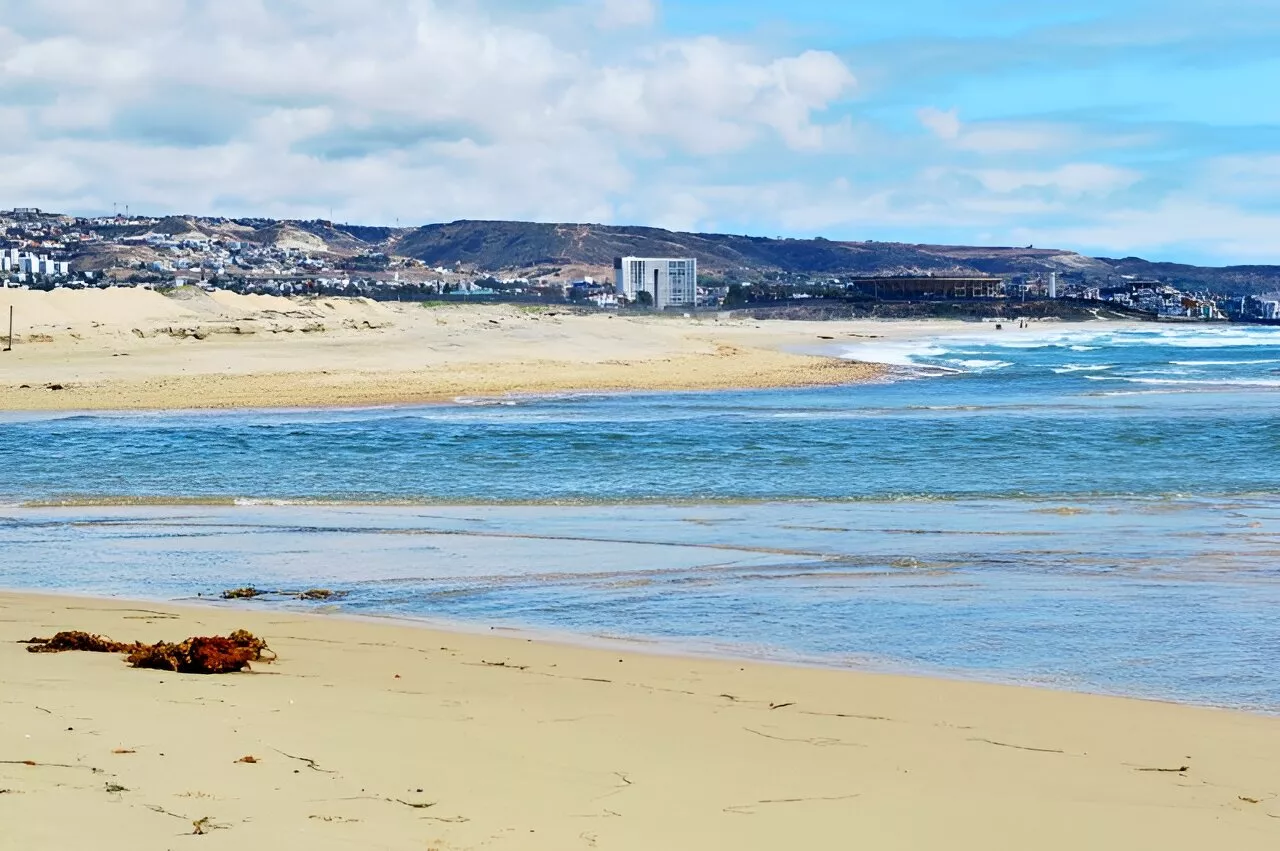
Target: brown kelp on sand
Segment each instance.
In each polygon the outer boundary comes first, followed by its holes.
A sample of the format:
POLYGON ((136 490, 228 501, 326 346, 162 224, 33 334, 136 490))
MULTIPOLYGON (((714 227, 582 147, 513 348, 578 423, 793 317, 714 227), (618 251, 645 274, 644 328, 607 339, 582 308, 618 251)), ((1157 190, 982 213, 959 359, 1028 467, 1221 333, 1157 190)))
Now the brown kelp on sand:
POLYGON ((198 674, 227 674, 249 669, 252 661, 272 662, 277 657, 264 640, 244 630, 237 630, 226 636, 203 636, 191 637, 179 643, 159 642, 153 644, 117 642, 105 637, 78 631, 62 631, 47 639, 33 638, 25 642, 29 653, 58 653, 72 651, 127 654, 127 662, 132 667, 198 674))
POLYGON ((263 597, 286 597, 306 601, 327 601, 343 599, 348 593, 344 591, 335 591, 323 588, 315 588, 303 591, 264 590, 251 585, 239 588, 224 590, 220 595, 223 600, 251 600, 263 597))

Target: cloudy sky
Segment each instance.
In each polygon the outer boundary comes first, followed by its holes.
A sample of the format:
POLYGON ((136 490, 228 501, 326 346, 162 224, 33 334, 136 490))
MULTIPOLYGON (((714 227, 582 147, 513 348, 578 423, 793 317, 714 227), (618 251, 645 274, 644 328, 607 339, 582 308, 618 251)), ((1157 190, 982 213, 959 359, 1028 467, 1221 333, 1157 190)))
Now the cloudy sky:
POLYGON ((0 204, 99 214, 128 203, 133 211, 315 218, 406 225, 471 217, 628 223, 761 235, 1058 246, 1089 252, 1221 264, 1280 260, 1280 0, 787 0, 0 0, 0 204))

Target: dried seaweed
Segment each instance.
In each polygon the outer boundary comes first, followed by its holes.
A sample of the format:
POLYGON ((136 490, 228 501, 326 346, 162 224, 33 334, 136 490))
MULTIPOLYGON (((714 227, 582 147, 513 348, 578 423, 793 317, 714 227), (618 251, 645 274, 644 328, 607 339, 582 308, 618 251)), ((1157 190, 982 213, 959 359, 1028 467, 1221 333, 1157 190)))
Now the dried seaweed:
POLYGON ((28 652, 37 653, 58 653, 72 651, 108 653, 128 653, 133 651, 137 645, 114 641, 105 637, 80 631, 63 631, 48 639, 33 638, 25 642, 28 652))
POLYGON ((151 645, 117 642, 104 637, 76 631, 61 632, 49 639, 31 639, 27 652, 50 653, 77 651, 127 654, 127 661, 132 667, 172 671, 180 673, 219 674, 238 672, 250 668, 250 662, 261 661, 270 662, 276 660, 276 654, 269 649, 265 641, 244 630, 238 630, 225 637, 193 637, 176 644, 161 642, 151 645))
POLYGON ((327 589, 312 589, 303 592, 297 595, 298 599, 309 601, 326 601, 340 599, 346 596, 346 592, 337 592, 327 589))
POLYGON ((267 593, 252 586, 247 586, 242 588, 226 590, 222 592, 221 597, 226 600, 245 599, 252 599, 263 595, 267 593))

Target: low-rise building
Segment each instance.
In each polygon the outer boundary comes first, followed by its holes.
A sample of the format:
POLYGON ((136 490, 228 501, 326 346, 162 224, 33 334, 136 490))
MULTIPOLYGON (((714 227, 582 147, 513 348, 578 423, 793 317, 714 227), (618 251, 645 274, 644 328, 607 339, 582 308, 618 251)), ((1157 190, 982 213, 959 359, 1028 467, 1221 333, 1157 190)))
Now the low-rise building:
POLYGON ((847 281, 846 288, 862 295, 885 300, 945 300, 1001 298, 1006 295, 1003 280, 996 277, 974 276, 880 276, 852 278, 847 281))

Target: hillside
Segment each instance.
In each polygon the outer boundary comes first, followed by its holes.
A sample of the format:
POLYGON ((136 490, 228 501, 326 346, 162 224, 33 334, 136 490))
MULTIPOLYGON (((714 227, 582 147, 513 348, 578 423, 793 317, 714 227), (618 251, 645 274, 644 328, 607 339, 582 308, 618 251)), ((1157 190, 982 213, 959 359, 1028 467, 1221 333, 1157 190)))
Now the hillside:
POLYGON ((1100 274, 1111 274, 1110 266, 1069 252, 1049 250, 937 246, 879 242, 842 242, 823 239, 779 239, 722 234, 688 233, 643 227, 474 221, 424 226, 404 236, 397 245, 397 253, 437 265, 461 263, 489 269, 578 264, 610 267, 616 256, 692 256, 708 272, 752 271, 824 274, 855 273, 868 274, 957 271, 1011 272, 1048 270, 1059 271, 1093 270, 1100 274))
MULTIPOLYGON (((487 272, 544 268, 607 271, 617 256, 693 256, 706 274, 753 279, 769 274, 812 275, 963 273, 1034 276, 1056 271, 1061 277, 1104 285, 1134 278, 1158 280, 1188 288, 1234 295, 1280 291, 1280 266, 1201 267, 1131 258, 1096 258, 1054 248, 957 246, 868 241, 836 241, 824 239, 781 239, 725 234, 676 232, 650 227, 464 220, 412 229, 336 224, 324 221, 228 220, 175 215, 153 225, 102 229, 107 239, 158 233, 174 238, 207 236, 343 257, 373 252, 419 260, 431 266, 463 266, 487 272)), ((83 256, 83 268, 99 268, 112 264, 114 251, 100 245, 83 256)))
POLYGON ((772 272, 821 275, 860 274, 980 273, 1006 275, 1037 275, 1056 272, 1067 278, 1083 278, 1100 283, 1117 282, 1125 275, 1194 282, 1199 286, 1251 292, 1280 287, 1280 267, 1251 267, 1247 277, 1232 270, 1148 263, 1134 258, 1121 263, 1058 249, 1035 248, 954 246, 867 241, 835 241, 824 239, 780 239, 723 234, 689 233, 643 227, 479 221, 460 221, 446 224, 429 225, 409 232, 396 241, 395 253, 446 267, 458 263, 490 270, 573 265, 609 267, 616 256, 693 256, 703 272, 749 276, 772 272))

